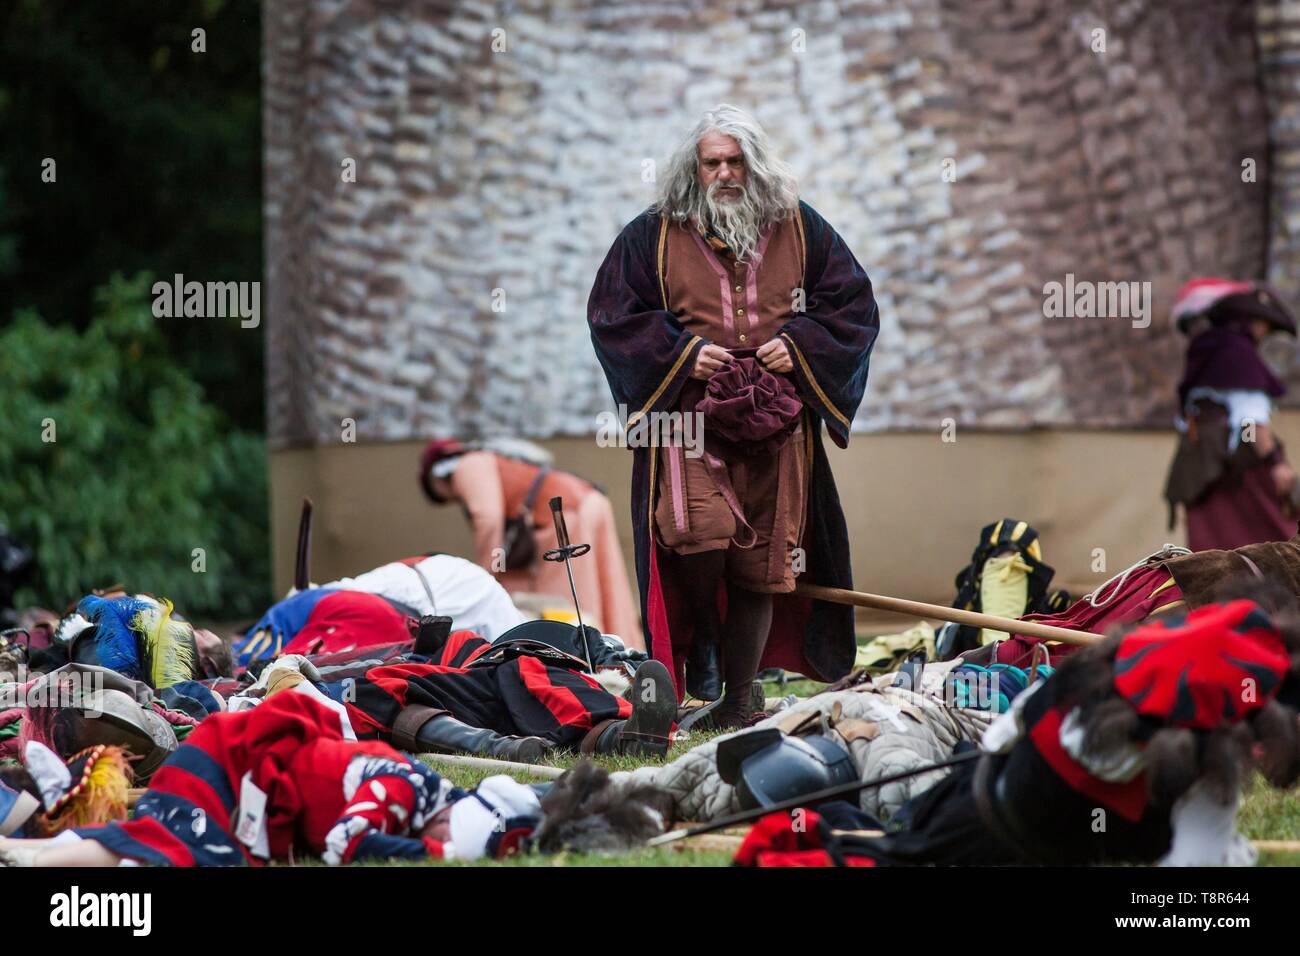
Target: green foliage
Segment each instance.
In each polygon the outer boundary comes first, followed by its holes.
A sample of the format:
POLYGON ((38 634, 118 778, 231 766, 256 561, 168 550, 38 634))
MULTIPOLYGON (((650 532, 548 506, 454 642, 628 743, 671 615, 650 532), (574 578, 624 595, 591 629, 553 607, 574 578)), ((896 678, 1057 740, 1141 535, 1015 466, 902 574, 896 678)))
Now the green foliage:
MULTIPOLYGON (((255 281, 261 279, 260 3, 256 0, 11 0, 0 4, 0 163, 5 175, 0 198, 0 322, 8 320, 11 308, 35 308, 48 323, 84 329, 91 312, 92 296, 111 274, 148 271, 165 280, 180 272, 197 281, 255 281), (57 181, 44 182, 41 175, 46 157, 57 161, 57 181), (205 29, 207 52, 193 52, 192 30, 205 29)), ((263 335, 225 336, 204 323, 172 322, 161 327, 172 353, 239 428, 263 428, 262 392, 245 386, 248 371, 263 364, 263 335)))
MULTIPOLYGON (((6 194, 5 169, 0 165, 0 280, 15 272, 17 261, 17 238, 9 233, 8 223, 9 215, 6 209, 6 194)), ((0 115, 3 111, 2 102, 4 93, 0 89, 0 115)))
MULTIPOLYGON (((151 310, 149 276, 142 274, 128 281, 116 275, 96 294, 97 314, 84 332, 49 324, 28 310, 0 334, 0 519, 35 552, 39 573, 34 586, 18 594, 19 604, 34 602, 60 609, 94 587, 116 582, 174 600, 181 613, 228 618, 258 613, 269 598, 269 566, 263 516, 267 514, 265 448, 259 437, 229 429, 221 409, 207 403, 200 385, 174 361, 151 310), (195 548, 204 549, 205 572, 192 571, 195 548)), ((247 334, 235 324, 226 328, 229 335, 247 334)))

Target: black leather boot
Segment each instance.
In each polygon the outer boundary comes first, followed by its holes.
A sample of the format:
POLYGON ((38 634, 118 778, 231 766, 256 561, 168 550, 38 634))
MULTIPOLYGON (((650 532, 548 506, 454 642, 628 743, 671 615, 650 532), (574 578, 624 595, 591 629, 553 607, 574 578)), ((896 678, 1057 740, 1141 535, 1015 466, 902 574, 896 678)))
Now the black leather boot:
POLYGON ((697 633, 688 651, 685 670, 687 692, 693 697, 706 701, 713 701, 722 696, 723 684, 720 646, 718 642, 697 633))
POLYGON ((743 729, 750 726, 755 714, 761 712, 766 702, 764 687, 760 681, 753 681, 731 693, 730 690, 718 706, 698 722, 699 729, 714 730, 732 730, 743 729))
POLYGON ((530 763, 539 762, 552 745, 548 740, 538 737, 500 735, 489 729, 474 727, 445 714, 430 719, 421 726, 414 737, 420 752, 463 752, 479 756, 530 763))
POLYGON ((595 725, 580 744, 580 752, 586 754, 612 753, 651 757, 663 757, 670 746, 670 735, 676 714, 676 698, 671 677, 666 667, 660 661, 648 660, 637 668, 629 694, 633 709, 632 716, 625 720, 608 720, 595 725))

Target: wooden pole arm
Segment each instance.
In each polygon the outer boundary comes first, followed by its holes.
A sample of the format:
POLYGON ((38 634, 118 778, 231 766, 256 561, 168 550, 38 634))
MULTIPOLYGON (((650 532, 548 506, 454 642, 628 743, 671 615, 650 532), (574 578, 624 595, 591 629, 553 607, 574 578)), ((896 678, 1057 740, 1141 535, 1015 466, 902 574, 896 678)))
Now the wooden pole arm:
POLYGON ((906 615, 940 620, 1077 645, 1088 645, 1104 639, 1104 635, 1055 626, 1019 620, 921 602, 801 582, 796 585, 795 594, 829 602, 871 608, 906 615))

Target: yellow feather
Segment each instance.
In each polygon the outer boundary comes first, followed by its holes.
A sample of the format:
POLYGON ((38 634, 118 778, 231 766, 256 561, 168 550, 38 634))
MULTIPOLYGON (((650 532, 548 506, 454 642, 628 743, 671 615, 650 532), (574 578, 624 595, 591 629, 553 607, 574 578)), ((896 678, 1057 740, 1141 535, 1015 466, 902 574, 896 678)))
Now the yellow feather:
POLYGON ((129 789, 133 775, 124 749, 116 746, 105 747, 95 762, 84 788, 65 805, 53 820, 43 814, 41 818, 41 828, 48 837, 75 827, 88 826, 123 820, 127 818, 129 789))
POLYGON ((192 628, 188 624, 172 620, 173 603, 166 599, 161 599, 162 607, 151 607, 138 613, 133 626, 143 635, 148 662, 149 683, 157 691, 192 677, 194 662, 194 647, 192 641, 192 628))

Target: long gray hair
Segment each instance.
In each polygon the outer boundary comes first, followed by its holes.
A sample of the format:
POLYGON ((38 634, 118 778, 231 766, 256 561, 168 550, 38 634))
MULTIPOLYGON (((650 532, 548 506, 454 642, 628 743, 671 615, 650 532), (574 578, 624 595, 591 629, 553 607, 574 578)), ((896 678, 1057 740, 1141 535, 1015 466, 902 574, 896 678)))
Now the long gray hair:
POLYGON ((797 180, 788 165, 774 155, 766 132, 752 115, 725 102, 706 112, 670 157, 654 208, 659 214, 690 222, 709 224, 741 261, 749 259, 755 251, 761 232, 774 223, 790 218, 798 206, 797 180), (706 134, 714 131, 732 137, 738 143, 745 160, 747 174, 742 198, 734 203, 717 203, 701 188, 698 171, 698 144, 706 134))

